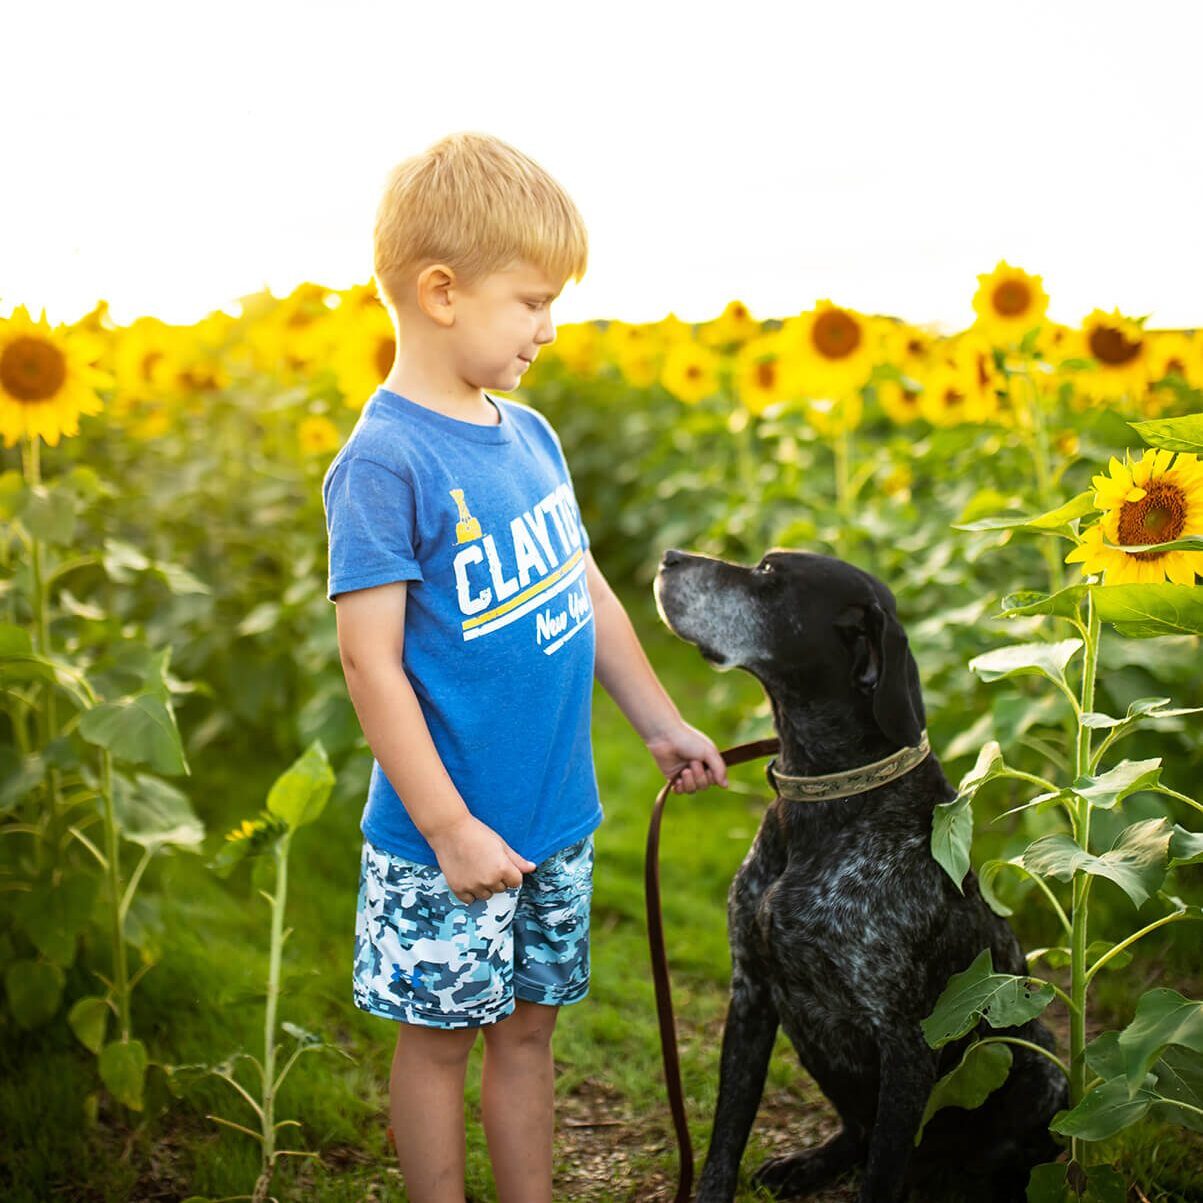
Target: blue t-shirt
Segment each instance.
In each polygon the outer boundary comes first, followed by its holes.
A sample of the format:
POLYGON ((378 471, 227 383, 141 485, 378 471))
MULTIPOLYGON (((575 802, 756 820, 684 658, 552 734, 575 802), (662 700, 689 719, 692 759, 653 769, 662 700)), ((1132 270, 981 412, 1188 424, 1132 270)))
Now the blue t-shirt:
MULTIPOLYGON (((443 764, 471 813, 494 830, 518 853, 536 863, 594 831, 603 818, 591 745, 591 710, 595 660, 595 633, 584 558, 589 543, 558 436, 545 416, 517 401, 488 397, 500 415, 500 424, 484 425, 458 420, 381 387, 367 401, 347 441, 326 470, 322 488, 329 548, 327 596, 395 581, 408 581, 402 661, 443 764)), ((374 761, 360 829, 371 844, 405 858, 433 865, 438 859, 409 816, 378 761, 374 761)))

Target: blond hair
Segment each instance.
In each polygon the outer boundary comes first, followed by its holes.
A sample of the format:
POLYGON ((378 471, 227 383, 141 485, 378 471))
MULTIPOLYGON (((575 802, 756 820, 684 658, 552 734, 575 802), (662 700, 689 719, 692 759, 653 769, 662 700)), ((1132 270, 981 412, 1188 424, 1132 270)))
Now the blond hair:
POLYGON ((398 313, 398 301, 422 269, 432 263, 445 263, 453 269, 461 283, 469 285, 521 258, 535 265, 553 281, 580 280, 586 271, 588 244, 583 218, 562 187, 532 159, 492 135, 463 131, 446 136, 422 152, 399 163, 390 173, 376 215, 373 248, 374 277, 380 298, 393 313, 398 313))

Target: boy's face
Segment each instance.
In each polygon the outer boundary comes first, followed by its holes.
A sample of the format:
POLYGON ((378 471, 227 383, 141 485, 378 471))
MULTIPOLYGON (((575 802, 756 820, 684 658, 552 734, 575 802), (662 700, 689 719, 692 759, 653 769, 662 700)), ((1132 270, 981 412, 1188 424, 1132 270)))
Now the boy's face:
POLYGON ((547 278, 541 269, 521 259, 468 287, 460 286, 455 303, 454 330, 458 331, 457 348, 462 375, 476 387, 506 392, 519 386, 521 377, 542 346, 555 340, 555 331, 550 312, 551 303, 561 292, 564 283, 547 278))

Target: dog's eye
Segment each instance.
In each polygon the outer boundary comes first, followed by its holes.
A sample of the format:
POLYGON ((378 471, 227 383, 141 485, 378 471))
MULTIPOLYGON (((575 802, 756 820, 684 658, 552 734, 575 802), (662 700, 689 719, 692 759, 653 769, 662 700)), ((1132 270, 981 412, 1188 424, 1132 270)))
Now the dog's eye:
POLYGON ((775 565, 771 562, 767 561, 763 561, 758 567, 756 571, 763 573, 770 573, 775 571, 775 565))

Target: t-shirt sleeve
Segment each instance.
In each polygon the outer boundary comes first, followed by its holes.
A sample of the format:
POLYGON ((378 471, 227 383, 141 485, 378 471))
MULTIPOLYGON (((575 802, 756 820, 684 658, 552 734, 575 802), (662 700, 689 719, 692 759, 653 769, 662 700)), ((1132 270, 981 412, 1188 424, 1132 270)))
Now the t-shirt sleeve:
POLYGON ((416 506, 412 484, 382 464, 352 456, 338 463, 327 478, 323 490, 328 538, 328 598, 332 603, 338 594, 396 581, 424 579, 417 557, 416 506))

